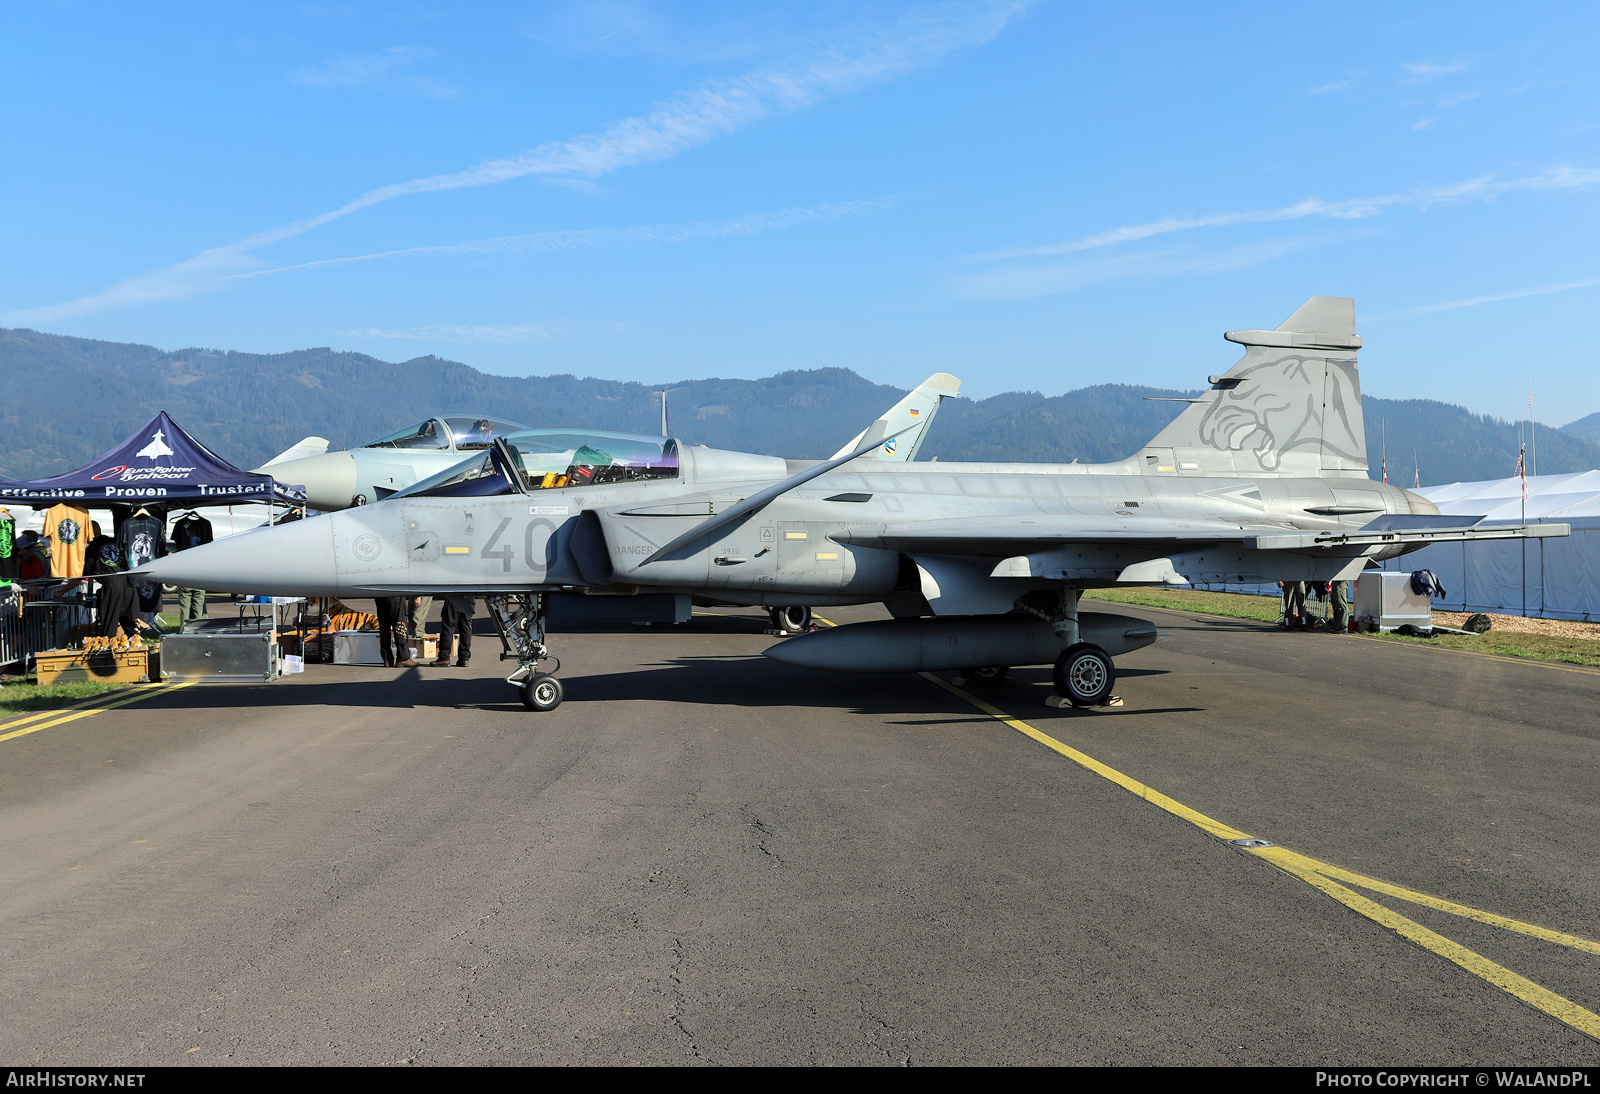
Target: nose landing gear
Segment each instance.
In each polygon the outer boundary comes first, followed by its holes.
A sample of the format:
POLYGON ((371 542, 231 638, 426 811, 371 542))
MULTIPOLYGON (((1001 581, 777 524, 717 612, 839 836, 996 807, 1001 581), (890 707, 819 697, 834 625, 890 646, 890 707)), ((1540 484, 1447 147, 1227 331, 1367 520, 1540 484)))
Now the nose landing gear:
POLYGON ((538 674, 520 686, 519 693, 523 703, 528 710, 542 712, 552 710, 561 703, 563 696, 563 687, 554 675, 538 674))
POLYGON ((548 603, 545 593, 488 596, 485 600, 502 642, 501 660, 516 659, 519 665, 505 680, 518 688, 520 699, 529 710, 542 712, 555 709, 562 702, 564 691, 555 674, 560 668, 560 660, 550 655, 545 644, 548 603), (539 672, 539 661, 554 661, 554 667, 548 672, 539 672))

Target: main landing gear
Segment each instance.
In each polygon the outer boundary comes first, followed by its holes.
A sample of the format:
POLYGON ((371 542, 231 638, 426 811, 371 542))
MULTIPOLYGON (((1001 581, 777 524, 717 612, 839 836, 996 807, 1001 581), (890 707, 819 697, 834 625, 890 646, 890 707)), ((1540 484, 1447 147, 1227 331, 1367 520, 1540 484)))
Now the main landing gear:
POLYGON ((769 616, 774 630, 783 635, 803 633, 811 629, 813 613, 809 606, 782 606, 769 608, 769 616))
POLYGON ((1091 643, 1078 642, 1063 650, 1054 664, 1053 677, 1057 695, 1075 706, 1090 706, 1103 705, 1111 701, 1116 670, 1110 657, 1102 648, 1091 643))
POLYGON ((1050 622, 1054 631, 1063 641, 1064 647, 1053 665, 1053 680, 1057 695, 1047 698, 1047 705, 1080 707, 1121 705, 1121 700, 1112 693, 1116 676, 1113 661, 1104 649, 1092 643, 1081 641, 1078 614, 1081 590, 1066 587, 1061 592, 1056 610, 1052 615, 1024 605, 1025 609, 1050 622))
POLYGON ((501 660, 516 659, 519 665, 505 680, 517 687, 523 703, 529 710, 542 712, 555 709, 563 700, 563 687, 554 674, 560 670, 560 660, 550 655, 544 643, 548 616, 548 602, 545 593, 487 596, 485 602, 494 620, 502 642, 501 660), (539 661, 554 661, 554 667, 548 672, 539 671, 539 661))

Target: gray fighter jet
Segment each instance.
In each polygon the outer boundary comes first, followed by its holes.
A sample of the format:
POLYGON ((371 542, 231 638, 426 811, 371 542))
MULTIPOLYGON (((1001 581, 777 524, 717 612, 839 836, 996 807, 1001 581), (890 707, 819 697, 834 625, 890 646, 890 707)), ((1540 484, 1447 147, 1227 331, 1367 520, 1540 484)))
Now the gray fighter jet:
MULTIPOLYGON (((506 437, 524 477, 542 489, 559 489, 583 474, 583 453, 603 451, 615 464, 643 463, 659 458, 665 436, 555 427, 520 431, 506 437)), ((948 373, 936 373, 912 390, 878 419, 836 452, 833 459, 844 455, 885 462, 908 462, 914 459, 944 400, 958 395, 961 381, 948 373), (869 433, 881 440, 875 448, 858 452, 869 433)), ((478 489, 499 490, 503 479, 495 477, 495 461, 486 453, 453 466, 398 493, 402 496, 451 494, 472 497, 478 489)), ((812 605, 788 603, 769 606, 774 633, 797 634, 811 628, 812 605)), ((753 606, 750 601, 728 596, 713 598, 701 596, 694 601, 701 605, 753 606)), ((793 466, 806 467, 814 464, 796 461, 793 466)))
POLYGON ((962 669, 980 679, 1014 665, 1051 664, 1061 700, 1086 706, 1107 700, 1115 677, 1113 656, 1153 643, 1153 627, 1132 617, 1079 611, 1082 590, 1101 586, 1351 579, 1368 564, 1444 540, 1568 535, 1566 526, 1483 528, 1472 518, 1442 517, 1431 501, 1368 478, 1352 300, 1314 296, 1277 329, 1229 332, 1245 355, 1140 451, 1117 463, 1094 465, 870 463, 859 459, 893 438, 882 419, 848 451, 816 465, 684 445, 662 438, 625 449, 600 436, 572 450, 559 474, 503 439, 491 446, 476 476, 429 484, 401 497, 167 556, 149 569, 164 582, 216 590, 357 597, 415 593, 484 595, 517 668, 507 677, 531 709, 553 709, 563 694, 555 673, 542 671, 549 597, 564 593, 675 592, 752 604, 884 604, 894 618, 819 631, 777 643, 767 655, 792 664, 856 673, 962 669))
MULTIPOLYGON (((305 485, 309 507, 329 513, 386 499, 484 452, 496 437, 528 434, 527 426, 487 416, 434 416, 354 449, 329 453, 327 439, 309 436, 256 471, 273 474, 278 480, 305 485)), ((940 372, 923 382, 886 414, 891 436, 910 426, 920 426, 901 437, 890 439, 874 453, 880 460, 912 460, 942 400, 959 392, 959 380, 940 372)), ((573 433, 569 428, 538 431, 553 435, 573 433)))
POLYGON ((496 437, 527 428, 519 424, 485 416, 431 417, 352 450, 328 452, 326 439, 309 437, 257 470, 271 474, 280 481, 304 484, 310 508, 330 512, 382 500, 487 448, 496 437))

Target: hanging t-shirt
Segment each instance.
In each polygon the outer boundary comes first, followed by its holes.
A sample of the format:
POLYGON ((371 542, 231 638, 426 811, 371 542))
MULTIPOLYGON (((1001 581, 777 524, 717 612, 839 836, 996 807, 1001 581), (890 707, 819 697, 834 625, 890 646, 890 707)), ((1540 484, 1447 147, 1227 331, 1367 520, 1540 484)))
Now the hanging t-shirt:
MULTIPOLYGON (((128 569, 135 569, 165 554, 164 539, 165 521, 146 513, 125 519, 116 536, 128 569)), ((140 611, 157 611, 160 601, 160 585, 135 577, 131 584, 140 598, 140 611)))
POLYGON ((191 513, 180 518, 174 525, 172 531, 172 538, 175 550, 181 551, 212 542, 214 532, 210 521, 200 516, 191 513))
POLYGON ((163 535, 165 527, 164 522, 158 518, 147 515, 129 517, 123 521, 117 533, 117 540, 121 544, 128 568, 133 569, 165 554, 163 535))
POLYGON ((83 574, 87 544, 90 537, 90 519, 86 510, 66 504, 58 504, 47 511, 41 533, 51 541, 50 576, 54 578, 78 578, 83 574))
POLYGON ((8 585, 18 577, 18 560, 15 549, 15 529, 14 520, 6 510, 0 510, 0 585, 8 585))

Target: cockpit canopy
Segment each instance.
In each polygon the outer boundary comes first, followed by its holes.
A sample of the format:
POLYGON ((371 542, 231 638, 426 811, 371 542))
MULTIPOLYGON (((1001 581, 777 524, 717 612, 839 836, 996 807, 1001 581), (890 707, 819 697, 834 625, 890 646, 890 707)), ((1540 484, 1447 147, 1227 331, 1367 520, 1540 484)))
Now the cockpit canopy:
POLYGON ((525 431, 526 427, 518 423, 487 417, 448 416, 430 418, 364 445, 363 448, 386 448, 431 451, 470 451, 487 449, 495 437, 525 431))
MULTIPOLYGON (((608 431, 559 428, 514 431, 504 437, 517 461, 524 488, 532 490, 675 478, 680 470, 676 442, 664 437, 608 431)), ((501 473, 489 452, 455 465, 400 492, 400 496, 462 497, 510 494, 516 489, 501 473)))

